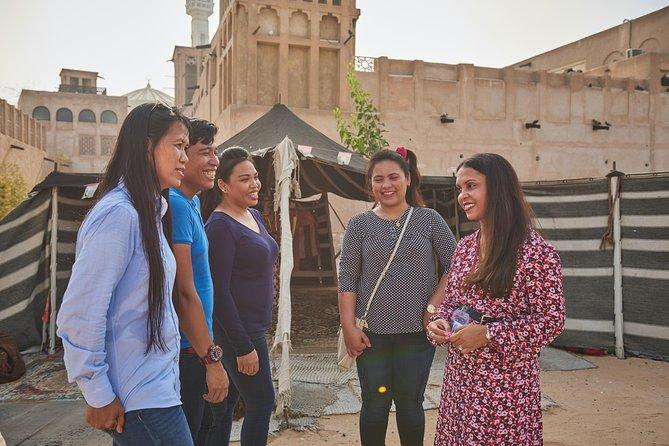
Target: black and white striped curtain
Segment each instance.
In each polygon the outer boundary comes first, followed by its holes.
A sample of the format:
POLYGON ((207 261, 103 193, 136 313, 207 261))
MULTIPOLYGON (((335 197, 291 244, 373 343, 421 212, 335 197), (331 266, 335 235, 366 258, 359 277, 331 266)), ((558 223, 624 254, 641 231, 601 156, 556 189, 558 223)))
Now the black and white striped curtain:
MULTIPOLYGON (((40 191, 23 202, 0 222, 0 329, 9 332, 16 340, 21 350, 36 346, 46 341, 48 318, 48 305, 50 285, 50 248, 52 213, 52 189, 48 188, 40 191)), ((80 225, 88 210, 95 203, 91 199, 82 199, 84 187, 59 187, 58 192, 58 221, 56 274, 57 292, 57 309, 67 287, 74 259, 76 236, 80 225)))
POLYGON ((40 344, 42 339, 42 324, 41 319, 44 312, 49 283, 49 254, 51 190, 43 190, 22 203, 0 221, 0 329, 14 336, 21 350, 40 344))
MULTIPOLYGON (((543 236, 556 247, 562 260, 567 317, 565 329, 554 343, 559 346, 611 348, 615 347, 614 312, 614 258, 611 244, 602 245, 603 237, 611 232, 608 179, 522 184, 525 194, 535 213, 537 225, 543 236)), ((620 203, 621 221, 623 321, 624 347, 630 353, 669 359, 669 228, 669 175, 620 176, 621 191, 620 203)), ((43 343, 43 322, 49 291, 51 198, 52 189, 48 188, 38 192, 0 221, 0 328, 14 335, 22 349, 43 343)), ((57 300, 59 305, 71 274, 77 232, 82 220, 94 201, 82 199, 84 187, 60 187, 58 191, 59 218, 58 223, 57 300)), ((476 223, 468 222, 460 208, 456 219, 455 189, 446 187, 424 195, 429 206, 436 208, 461 237, 476 229, 476 223)))
POLYGON ((622 276, 624 345, 626 350, 633 353, 648 355, 669 360, 669 175, 630 175, 621 177, 622 276))
POLYGON ((611 248, 600 249, 602 239, 608 228, 609 205, 608 182, 605 178, 594 180, 523 184, 524 192, 535 213, 537 228, 544 238, 556 248, 562 261, 564 280, 563 284, 567 311, 567 318, 564 331, 553 344, 565 346, 607 348, 615 346, 614 330, 613 252, 611 248))

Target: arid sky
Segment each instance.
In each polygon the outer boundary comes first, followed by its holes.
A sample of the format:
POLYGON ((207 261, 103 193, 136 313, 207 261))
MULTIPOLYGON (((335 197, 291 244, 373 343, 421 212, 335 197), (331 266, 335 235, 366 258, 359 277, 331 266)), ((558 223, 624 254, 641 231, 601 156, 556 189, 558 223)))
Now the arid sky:
MULTIPOLYGON (((173 66, 170 62, 174 45, 190 45, 190 19, 185 13, 185 0, 0 0, 0 97, 15 104, 21 89, 54 90, 58 88, 60 69, 64 67, 96 71, 104 78, 98 81, 112 95, 119 95, 145 86, 149 78, 153 87, 173 95, 173 66)), ((625 19, 633 19, 669 5, 666 0, 366 0, 357 0, 361 14, 357 27, 356 54, 449 63, 472 63, 479 66, 502 67, 617 25, 625 19)), ((216 11, 210 19, 210 37, 216 31, 218 16, 216 11)))

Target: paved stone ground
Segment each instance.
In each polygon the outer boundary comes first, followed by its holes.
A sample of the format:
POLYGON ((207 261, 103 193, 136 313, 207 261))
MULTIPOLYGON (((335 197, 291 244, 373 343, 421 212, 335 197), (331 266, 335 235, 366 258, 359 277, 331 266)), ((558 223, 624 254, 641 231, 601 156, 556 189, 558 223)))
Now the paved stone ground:
MULTIPOLYGON (((20 401, 0 402, 0 430, 8 445, 37 446, 108 446, 112 443, 109 435, 86 426, 83 416, 85 403, 80 399, 76 400, 40 401, 20 401)), ((305 355, 291 355, 291 370, 293 379, 290 427, 298 429, 316 428, 316 418, 325 415, 357 413, 360 409, 360 389, 355 370, 341 372, 335 364, 334 354, 309 354, 305 355)), ((555 349, 547 349, 542 352, 541 363, 543 370, 571 370, 595 367, 591 363, 575 355, 555 349)), ((428 409, 436 408, 439 402, 441 381, 443 375, 444 353, 440 348, 435 358, 428 382, 424 407, 428 409)), ((232 440, 238 440, 241 422, 234 422, 232 440)), ((543 396, 542 407, 547 408, 555 404, 550 398, 543 396)), ((276 433, 282 420, 273 420, 270 430, 276 433)))
POLYGON ((109 435, 103 432, 89 427, 83 419, 85 404, 83 400, 76 401, 12 402, 0 403, 0 430, 8 446, 108 446, 112 443, 109 435))

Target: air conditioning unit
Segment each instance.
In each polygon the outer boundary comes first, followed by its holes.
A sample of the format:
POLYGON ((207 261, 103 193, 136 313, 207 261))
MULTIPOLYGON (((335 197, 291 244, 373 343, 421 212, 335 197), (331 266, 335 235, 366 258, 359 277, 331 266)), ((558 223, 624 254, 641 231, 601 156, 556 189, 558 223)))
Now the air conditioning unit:
POLYGON ((630 58, 643 54, 644 51, 642 49, 638 48, 628 48, 626 51, 626 57, 629 58, 630 58))

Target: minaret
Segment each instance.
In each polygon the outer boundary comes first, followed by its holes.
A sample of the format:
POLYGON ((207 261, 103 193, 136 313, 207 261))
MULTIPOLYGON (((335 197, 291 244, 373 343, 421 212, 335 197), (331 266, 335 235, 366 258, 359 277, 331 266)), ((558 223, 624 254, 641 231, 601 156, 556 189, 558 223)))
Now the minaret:
POLYGON ((210 42, 209 38, 208 17, 213 14, 214 4, 213 0, 186 0, 186 13, 192 17, 191 26, 191 36, 192 46, 208 45, 210 42))

